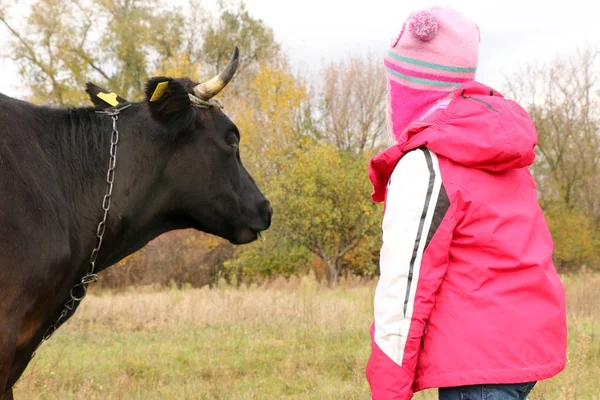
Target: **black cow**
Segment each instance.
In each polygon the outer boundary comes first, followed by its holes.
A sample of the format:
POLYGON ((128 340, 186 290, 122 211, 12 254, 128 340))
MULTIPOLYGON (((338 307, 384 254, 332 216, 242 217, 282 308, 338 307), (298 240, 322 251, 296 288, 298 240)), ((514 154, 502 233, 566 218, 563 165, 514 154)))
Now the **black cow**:
MULTIPOLYGON (((93 272, 101 271, 141 248, 154 238, 170 230, 192 228, 222 237, 235 244, 245 244, 253 241, 270 226, 272 208, 242 164, 239 153, 239 133, 235 125, 220 109, 220 103, 213 98, 232 78, 238 64, 238 48, 222 74, 200 85, 188 79, 154 77, 147 82, 145 101, 132 104, 89 83, 87 90, 97 107, 61 109, 41 107, 0 95, 0 400, 13 399, 12 388, 25 369, 48 327, 58 319, 71 290, 90 270, 92 250, 97 246, 98 225, 110 204, 103 239, 93 272), (118 133, 115 172, 108 172, 112 141, 116 141, 112 115, 97 113, 101 108, 108 112, 121 109, 114 124, 118 133), (104 198, 109 186, 106 179, 115 181, 111 196, 104 198)), ((78 307, 75 301, 59 324, 68 319, 78 307)), ((80 284, 74 297, 81 297, 83 288, 80 284)))

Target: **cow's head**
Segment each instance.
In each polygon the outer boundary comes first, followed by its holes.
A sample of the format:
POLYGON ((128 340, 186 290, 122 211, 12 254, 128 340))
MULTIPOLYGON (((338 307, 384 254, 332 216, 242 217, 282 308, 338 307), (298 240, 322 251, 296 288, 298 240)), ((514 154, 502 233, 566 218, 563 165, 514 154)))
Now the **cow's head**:
POLYGON ((272 210, 271 206, 243 165, 240 156, 240 133, 236 126, 212 99, 231 81, 238 65, 238 48, 223 72, 207 82, 199 83, 186 79, 174 79, 162 77, 152 77, 146 84, 146 100, 152 117, 169 132, 175 142, 176 149, 165 170, 165 178, 177 202, 173 217, 187 219, 190 226, 224 238, 236 244, 243 244, 253 241, 270 226, 272 210))
MULTIPOLYGON (((272 210, 271 206, 242 164, 239 151, 240 134, 236 126, 223 112, 213 97, 223 89, 233 77, 238 64, 238 48, 224 71, 213 79, 203 83, 194 82, 187 78, 177 79, 165 77, 153 77, 146 84, 146 98, 138 108, 143 120, 137 127, 131 126, 132 131, 142 129, 141 135, 146 144, 139 146, 161 149, 153 154, 159 154, 161 166, 154 172, 155 178, 147 183, 143 192, 152 197, 152 201, 138 200, 142 208, 152 209, 145 212, 157 215, 178 227, 190 227, 225 238, 235 244, 245 244, 253 241, 270 226, 272 210)), ((131 220, 137 221, 146 217, 136 214, 131 216, 131 220)), ((144 159, 152 166, 152 153, 144 159)), ((133 149, 133 155, 143 150, 133 149)), ((88 94, 94 90, 88 86, 88 94)), ((102 105, 95 101, 97 108, 102 105)), ((125 123, 125 115, 121 120, 125 123)))

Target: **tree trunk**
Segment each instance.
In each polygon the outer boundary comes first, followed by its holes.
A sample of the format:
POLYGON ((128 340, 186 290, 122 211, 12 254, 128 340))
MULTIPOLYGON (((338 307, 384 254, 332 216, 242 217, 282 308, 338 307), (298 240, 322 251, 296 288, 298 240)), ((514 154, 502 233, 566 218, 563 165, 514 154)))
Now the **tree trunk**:
POLYGON ((343 259, 342 257, 337 257, 336 259, 327 262, 328 270, 328 286, 332 289, 336 287, 338 283, 342 267, 342 263, 343 259))

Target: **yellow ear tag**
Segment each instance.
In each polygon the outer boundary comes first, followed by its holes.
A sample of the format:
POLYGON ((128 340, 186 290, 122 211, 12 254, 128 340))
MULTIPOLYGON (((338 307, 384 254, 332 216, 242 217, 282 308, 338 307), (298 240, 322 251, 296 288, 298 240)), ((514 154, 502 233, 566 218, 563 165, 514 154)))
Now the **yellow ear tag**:
POLYGON ((117 100, 117 95, 114 93, 107 93, 109 94, 104 93, 100 93, 96 96, 106 102, 108 104, 112 106, 116 106, 119 104, 117 100))
POLYGON ((168 87, 168 81, 164 81, 166 82, 161 82, 157 85, 153 94, 150 100, 150 102, 152 102, 160 99, 167 89, 168 87))

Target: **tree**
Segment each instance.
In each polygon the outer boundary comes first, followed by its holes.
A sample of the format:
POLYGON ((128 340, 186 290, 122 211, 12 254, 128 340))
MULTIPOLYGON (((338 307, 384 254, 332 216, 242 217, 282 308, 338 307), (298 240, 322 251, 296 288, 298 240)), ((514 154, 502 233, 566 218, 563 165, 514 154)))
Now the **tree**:
POLYGON ((266 234, 267 241, 237 249, 235 257, 226 263, 226 270, 244 279, 257 277, 288 276, 312 268, 314 255, 326 265, 329 284, 335 286, 343 269, 370 276, 375 273, 376 257, 380 244, 378 235, 374 235, 381 218, 376 206, 370 199, 371 187, 367 177, 366 169, 369 152, 342 151, 324 139, 323 132, 316 132, 316 122, 311 114, 307 85, 291 73, 286 63, 282 62, 260 65, 253 80, 248 84, 246 96, 232 101, 232 113, 241 132, 243 145, 242 158, 272 203, 275 211, 272 226, 266 234))
POLYGON ((519 101, 528 109, 537 129, 539 137, 538 148, 538 157, 534 169, 541 196, 543 202, 559 202, 571 207, 577 207, 600 222, 600 210, 595 183, 599 179, 600 153, 600 125, 599 66, 596 62, 598 53, 589 49, 578 53, 573 57, 556 58, 553 62, 537 67, 530 66, 507 82, 508 93, 519 101), (589 202, 589 192, 593 193, 596 201, 589 202))
POLYGON ((262 20, 252 17, 246 8, 245 3, 238 3, 236 8, 231 2, 219 0, 217 5, 220 15, 206 23, 207 27, 202 48, 202 52, 205 63, 209 66, 209 73, 215 74, 229 58, 233 47, 237 45, 240 49, 240 64, 239 71, 247 71, 246 76, 252 77, 250 70, 266 60, 278 60, 281 46, 276 42, 273 30, 265 25, 262 20))
POLYGON ((63 105, 81 103, 86 99, 82 89, 86 80, 93 80, 116 91, 124 97, 136 98, 142 95, 144 83, 150 70, 182 51, 184 45, 182 27, 186 26, 184 14, 176 10, 169 10, 161 0, 140 1, 130 0, 38 0, 32 5, 27 21, 27 29, 17 28, 11 21, 6 10, 0 14, 0 20, 11 33, 12 39, 9 44, 11 57, 18 65, 26 87, 33 93, 32 101, 63 105))
POLYGON ((322 132, 339 150, 361 152, 374 149, 381 145, 386 143, 387 116, 386 109, 386 82, 382 62, 373 54, 367 54, 363 56, 351 56, 344 60, 330 62, 321 72, 321 78, 322 86, 319 98, 318 109, 322 117, 322 132))
POLYGON ((290 152, 286 157, 286 162, 269 186, 269 197, 275 210, 273 225, 266 234, 267 240, 239 249, 235 258, 227 262, 226 267, 244 279, 257 277, 288 276, 301 272, 307 272, 314 266, 314 256, 325 265, 327 279, 330 287, 335 287, 343 271, 371 277, 377 273, 378 253, 382 240, 378 233, 382 215, 378 205, 370 200, 371 187, 366 174, 366 156, 337 150, 332 144, 321 141, 312 141, 290 152))
POLYGON ((600 234, 594 225, 594 221, 577 210, 569 207, 563 204, 554 204, 545 210, 545 214, 549 225, 555 247, 554 258, 557 268, 562 272, 576 271, 584 265, 590 268, 594 268, 600 265, 600 234))
MULTIPOLYGON (((87 101, 83 89, 86 81, 90 80, 117 92, 123 97, 135 100, 143 96, 143 86, 149 76, 170 73, 195 79, 209 77, 226 64, 235 45, 240 47, 242 58, 241 70, 250 70, 265 60, 277 57, 279 49, 271 29, 250 15, 242 2, 237 10, 223 5, 214 25, 196 0, 191 0, 186 8, 172 8, 166 0, 36 0, 32 5, 24 27, 11 20, 8 7, 0 7, 0 20, 11 35, 7 55, 17 63, 26 88, 32 92, 32 101, 61 105, 78 105, 87 101)), ((242 85, 231 86, 240 89, 242 85)))
POLYGON ((320 258, 327 265, 329 286, 335 286, 344 267, 344 258, 361 244, 370 236, 377 234, 381 216, 378 205, 370 200, 371 187, 366 174, 367 157, 349 152, 340 152, 331 144, 317 142, 311 147, 295 150, 288 165, 276 178, 272 196, 277 206, 278 219, 285 222, 279 226, 278 233, 289 241, 303 247, 320 258))
POLYGON ((229 111, 241 133, 242 149, 241 154, 244 164, 255 178, 260 186, 268 193, 274 175, 279 174, 286 166, 288 153, 303 143, 302 133, 298 128, 300 121, 304 116, 302 110, 307 102, 307 94, 306 87, 290 71, 286 63, 280 62, 276 64, 261 64, 253 78, 246 87, 244 96, 232 98, 228 102, 231 106, 229 111))
POLYGON ((600 68, 597 50, 583 49, 572 55, 566 55, 539 66, 529 65, 506 82, 507 94, 514 98, 527 108, 536 126, 538 134, 537 160, 532 167, 539 193, 540 203, 546 212, 556 245, 555 259, 563 269, 585 263, 598 264, 597 256, 600 234, 600 136, 600 68))

